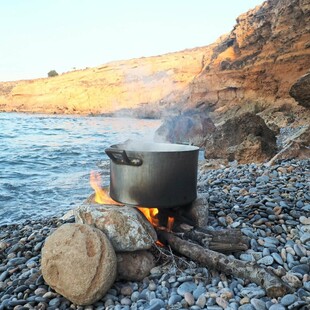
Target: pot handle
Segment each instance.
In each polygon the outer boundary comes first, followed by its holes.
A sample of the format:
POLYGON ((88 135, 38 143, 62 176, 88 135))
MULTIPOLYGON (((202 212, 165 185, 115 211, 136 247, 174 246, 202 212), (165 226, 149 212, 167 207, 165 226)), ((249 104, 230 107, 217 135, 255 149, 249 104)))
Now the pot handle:
POLYGON ((106 153, 112 161, 116 164, 128 165, 135 166, 141 166, 143 162, 142 163, 142 159, 138 158, 129 158, 127 155, 126 151, 124 150, 113 148, 107 148, 105 151, 106 153))

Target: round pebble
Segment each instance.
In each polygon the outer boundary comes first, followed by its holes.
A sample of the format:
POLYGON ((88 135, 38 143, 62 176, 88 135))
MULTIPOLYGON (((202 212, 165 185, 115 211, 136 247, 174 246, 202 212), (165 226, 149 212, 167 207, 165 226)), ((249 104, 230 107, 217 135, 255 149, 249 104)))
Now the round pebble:
POLYGON ((188 305, 190 306, 194 305, 195 301, 195 299, 193 295, 189 292, 185 292, 184 294, 184 298, 188 305))
POLYGON ((281 298, 281 302, 280 300, 281 305, 286 306, 288 306, 294 303, 297 299, 298 298, 294 295, 292 294, 288 294, 281 298))

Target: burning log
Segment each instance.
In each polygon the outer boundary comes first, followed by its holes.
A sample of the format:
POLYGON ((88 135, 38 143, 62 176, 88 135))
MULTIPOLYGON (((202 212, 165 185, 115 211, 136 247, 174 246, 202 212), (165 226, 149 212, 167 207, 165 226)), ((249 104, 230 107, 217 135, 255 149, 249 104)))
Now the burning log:
POLYGON ((271 272, 255 264, 242 261, 211 250, 182 239, 174 234, 164 231, 158 231, 158 236, 160 241, 165 244, 169 244, 172 249, 193 260, 210 268, 216 269, 233 276, 247 279, 259 285, 265 289, 268 296, 271 297, 280 297, 292 291, 292 288, 271 272))

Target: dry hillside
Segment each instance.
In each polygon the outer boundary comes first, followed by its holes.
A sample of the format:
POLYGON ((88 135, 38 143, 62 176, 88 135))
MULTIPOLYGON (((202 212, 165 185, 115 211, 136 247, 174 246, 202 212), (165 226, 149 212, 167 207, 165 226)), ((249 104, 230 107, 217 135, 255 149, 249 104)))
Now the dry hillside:
POLYGON ((27 112, 96 114, 113 112, 135 108, 140 116, 161 116, 165 113, 170 113, 190 108, 199 108, 210 113, 211 117, 219 122, 245 111, 259 112, 276 107, 296 105, 295 101, 289 95, 289 89, 296 80, 310 69, 310 5, 308 0, 270 0, 237 18, 235 27, 230 33, 219 38, 215 43, 208 46, 152 57, 109 63, 99 67, 65 73, 56 77, 25 81, 0 83, 0 111, 18 111, 27 112))

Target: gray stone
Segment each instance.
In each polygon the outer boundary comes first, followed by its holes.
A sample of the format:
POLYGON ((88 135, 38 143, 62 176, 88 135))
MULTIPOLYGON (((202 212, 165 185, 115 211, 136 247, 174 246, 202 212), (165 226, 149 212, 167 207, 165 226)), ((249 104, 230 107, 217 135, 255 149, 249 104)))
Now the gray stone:
POLYGON ((159 308, 164 308, 165 306, 165 302, 162 300, 157 298, 153 298, 155 299, 150 300, 150 305, 154 305, 155 303, 161 307, 159 308))
POLYGON ((300 223, 304 225, 310 225, 310 217, 301 216, 299 219, 300 223))
POLYGON ((148 249, 152 246, 157 239, 156 233, 150 222, 135 208, 127 206, 103 205, 92 204, 90 205, 85 205, 80 207, 75 210, 75 214, 76 222, 92 225, 104 232, 111 242, 116 252, 127 252, 148 249))
POLYGON ((188 292, 185 292, 184 295, 184 299, 189 306, 193 306, 195 302, 195 299, 192 293, 188 292))
POLYGON ((295 261, 295 260, 292 254, 291 253, 287 253, 286 258, 287 263, 294 263, 295 261))
POLYGON ((274 304, 267 310, 285 310, 286 309, 283 305, 279 304, 274 304))
POLYGON ((304 244, 309 241, 310 241, 310 233, 304 233, 300 235, 300 241, 304 244))
POLYGON ((284 264, 283 260, 279 254, 277 253, 273 253, 271 254, 274 259, 278 264, 283 265, 284 264))
POLYGON ((49 301, 49 306, 53 307, 57 307, 61 304, 61 300, 58 298, 54 298, 49 301))
POLYGON ((229 306, 231 309, 232 310, 238 310, 239 307, 237 302, 231 302, 229 305, 229 306))
POLYGON ((259 183, 264 182, 264 183, 269 181, 269 177, 266 175, 262 175, 264 176, 260 176, 256 178, 256 182, 259 183))
POLYGON ((255 298, 252 298, 250 302, 251 302, 251 304, 254 308, 256 310, 266 310, 267 308, 266 309, 266 304, 263 300, 255 298))
POLYGON ((168 305, 171 306, 181 301, 182 300, 182 296, 175 294, 173 295, 171 295, 168 301, 168 305))
POLYGON ((116 254, 117 258, 117 278, 120 280, 136 281, 140 281, 150 274, 150 270, 155 266, 155 261, 154 257, 151 252, 145 251, 135 251, 133 252, 119 252, 116 254))
POLYGON ((303 306, 309 306, 309 301, 305 301, 299 300, 295 302, 286 308, 288 308, 288 310, 291 310, 300 309, 304 310, 304 309, 308 310, 308 308, 300 308, 303 306))
POLYGON ((297 299, 298 298, 294 295, 292 294, 289 294, 285 295, 285 296, 281 298, 280 303, 284 306, 288 306, 295 302, 297 299))
POLYGON ((250 304, 243 304, 245 305, 241 305, 238 309, 239 310, 255 310, 255 308, 250 304))
POLYGON ((201 307, 199 308, 204 308, 206 304, 207 300, 204 294, 202 295, 200 295, 197 300, 196 302, 197 306, 201 307))
POLYGON ((309 274, 310 270, 310 268, 309 264, 298 264, 300 265, 293 266, 291 270, 291 272, 295 273, 299 273, 303 275, 305 274, 309 274))
POLYGON ((206 291, 205 285, 203 283, 199 283, 198 287, 193 291, 193 295, 196 300, 198 299, 200 295, 204 294, 206 291))
POLYGON ((18 300, 10 300, 8 303, 8 304, 10 307, 21 306, 25 305, 27 302, 26 300, 22 299, 18 300))
POLYGON ((304 246, 299 244, 295 244, 294 246, 294 250, 296 254, 300 257, 303 257, 307 255, 307 251, 304 246))
POLYGON ((131 297, 130 297, 132 301, 133 302, 137 302, 139 298, 140 293, 138 291, 134 291, 131 295, 131 297))
POLYGON ((268 266, 273 264, 274 260, 274 258, 272 256, 268 255, 269 256, 265 256, 258 260, 257 262, 258 264, 262 264, 268 266))
POLYGON ((197 285, 193 282, 185 282, 181 284, 177 289, 177 293, 182 296, 184 296, 185 293, 188 292, 192 293, 197 287, 197 285))
POLYGON ((9 272, 6 270, 2 272, 0 276, 0 282, 4 281, 9 275, 9 272))
POLYGON ((131 301, 128 297, 123 297, 120 301, 121 304, 125 306, 130 306, 132 302, 131 301))
POLYGON ((11 266, 15 266, 23 264, 27 261, 27 259, 23 257, 16 257, 18 258, 13 258, 9 260, 8 265, 11 266))
POLYGON ((255 260, 252 254, 248 253, 244 253, 240 254, 240 260, 250 262, 254 262, 255 260))

